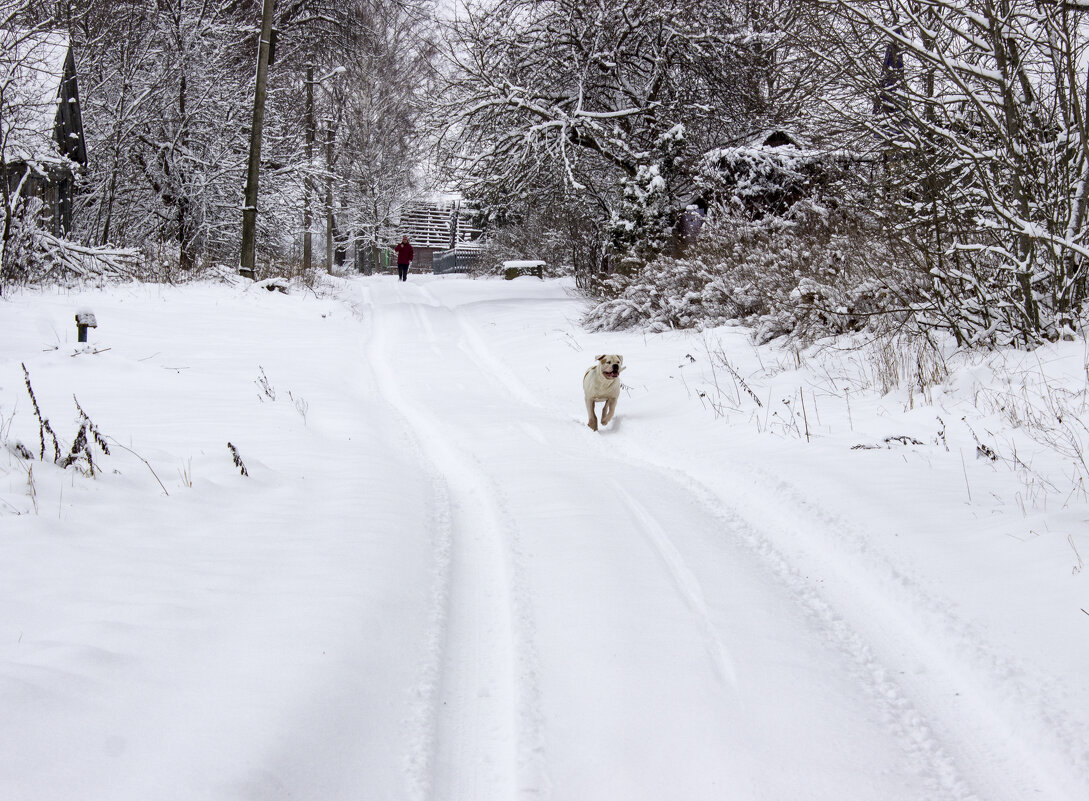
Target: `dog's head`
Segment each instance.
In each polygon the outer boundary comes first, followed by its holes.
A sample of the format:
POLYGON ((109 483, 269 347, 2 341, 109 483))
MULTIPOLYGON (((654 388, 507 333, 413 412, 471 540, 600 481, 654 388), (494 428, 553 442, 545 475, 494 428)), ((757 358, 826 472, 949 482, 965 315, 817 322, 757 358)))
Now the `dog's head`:
POLYGON ((623 356, 618 354, 605 354, 596 357, 598 369, 605 378, 612 379, 618 378, 620 373, 623 368, 623 356))

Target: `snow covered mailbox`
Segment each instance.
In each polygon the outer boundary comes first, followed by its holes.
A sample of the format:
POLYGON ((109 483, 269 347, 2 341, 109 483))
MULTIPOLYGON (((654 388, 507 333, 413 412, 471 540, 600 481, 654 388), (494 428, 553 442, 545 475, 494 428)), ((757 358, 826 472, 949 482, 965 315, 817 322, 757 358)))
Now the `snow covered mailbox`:
POLYGON ((534 260, 512 260, 502 262, 503 270, 503 275, 506 280, 512 280, 518 277, 526 275, 532 275, 543 279, 543 272, 546 262, 534 260))
POLYGON ((76 172, 86 167, 87 159, 76 80, 76 66, 67 33, 0 28, 0 178, 6 182, 8 202, 12 211, 35 208, 42 225, 53 234, 61 235, 71 229, 73 185, 76 172), (28 205, 28 200, 39 200, 40 204, 28 205))

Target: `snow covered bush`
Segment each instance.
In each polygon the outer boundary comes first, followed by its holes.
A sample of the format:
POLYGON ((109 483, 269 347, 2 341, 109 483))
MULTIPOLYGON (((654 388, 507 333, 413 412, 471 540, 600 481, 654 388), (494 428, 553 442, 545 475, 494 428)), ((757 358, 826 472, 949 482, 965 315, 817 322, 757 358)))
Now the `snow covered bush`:
POLYGON ((854 230, 845 226, 841 214, 807 203, 804 208, 796 208, 790 219, 774 218, 755 220, 726 215, 708 222, 692 254, 681 258, 662 257, 633 276, 614 275, 608 279, 603 290, 607 296, 587 316, 588 325, 599 330, 645 325, 652 330, 711 326, 733 321, 754 325, 761 341, 788 334, 804 338, 867 328, 899 305, 882 274, 892 270, 854 230))
MULTIPOLYGON (((26 284, 44 272, 43 254, 35 245, 35 234, 39 231, 32 221, 38 212, 35 208, 31 208, 26 212, 12 216, 8 239, 0 244, 0 295, 9 286, 26 284)), ((34 198, 29 203, 40 205, 40 200, 34 198)))
POLYGON ((606 329, 644 325, 653 330, 696 327, 736 321, 754 326, 761 342, 785 334, 806 338, 876 327, 891 317, 900 322, 902 280, 875 217, 857 199, 865 197, 851 186, 852 174, 833 163, 822 163, 820 156, 795 147, 756 147, 717 149, 705 157, 698 183, 701 196, 715 200, 697 236, 690 239, 679 256, 660 257, 635 274, 610 276, 600 286, 601 301, 586 318, 591 328, 606 329))
POLYGON ((698 192, 701 196, 726 198, 728 205, 756 217, 786 214, 796 202, 811 195, 826 180, 820 155, 792 146, 756 146, 717 148, 705 154, 695 181, 698 192))

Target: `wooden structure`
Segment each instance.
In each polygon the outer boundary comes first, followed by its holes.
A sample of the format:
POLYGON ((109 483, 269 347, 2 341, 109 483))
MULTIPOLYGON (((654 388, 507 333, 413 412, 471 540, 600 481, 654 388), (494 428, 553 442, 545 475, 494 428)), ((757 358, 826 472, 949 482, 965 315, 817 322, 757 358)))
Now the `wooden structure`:
POLYGON ((396 239, 407 236, 414 249, 414 267, 433 271, 435 254, 461 249, 472 250, 471 243, 479 238, 481 231, 472 225, 471 211, 461 200, 448 197, 408 202, 401 210, 396 239))
POLYGON ((71 229, 74 178, 88 163, 79 99, 75 59, 67 33, 55 31, 36 31, 0 29, 0 178, 6 182, 5 196, 14 211, 28 200, 36 198, 41 201, 40 215, 43 227, 60 236, 71 229))

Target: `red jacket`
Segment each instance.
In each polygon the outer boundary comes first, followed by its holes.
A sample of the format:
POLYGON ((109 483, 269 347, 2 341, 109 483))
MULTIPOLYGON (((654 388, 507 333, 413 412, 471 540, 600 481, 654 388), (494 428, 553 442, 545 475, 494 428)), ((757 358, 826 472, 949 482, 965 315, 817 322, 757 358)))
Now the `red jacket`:
POLYGON ((414 251, 411 244, 402 242, 396 245, 393 249, 397 255, 397 264, 408 264, 413 261, 414 251))

